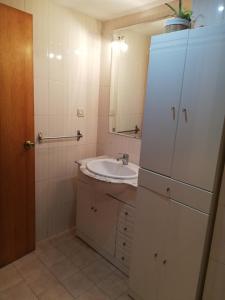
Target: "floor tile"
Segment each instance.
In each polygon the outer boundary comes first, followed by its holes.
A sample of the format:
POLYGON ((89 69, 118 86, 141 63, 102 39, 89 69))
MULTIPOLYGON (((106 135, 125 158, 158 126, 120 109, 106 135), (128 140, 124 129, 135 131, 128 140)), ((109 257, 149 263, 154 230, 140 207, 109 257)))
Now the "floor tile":
POLYGON ((80 253, 75 253, 72 257, 71 255, 71 260, 75 266, 76 266, 82 269, 88 266, 99 259, 100 259, 100 256, 95 252, 89 249, 85 249, 85 250, 78 252, 80 253))
POLYGON ((47 247, 49 248, 43 249, 37 249, 37 255, 40 260, 47 266, 50 267, 55 264, 59 262, 65 258, 65 256, 59 251, 54 247, 52 246, 47 247))
POLYGON ((71 276, 75 273, 81 270, 78 267, 74 266, 72 262, 67 259, 63 259, 63 260, 53 265, 50 269, 50 270, 57 279, 61 281, 62 280, 66 279, 66 278, 71 276))
POLYGON ((23 282, 18 284, 2 292, 0 292, 0 300, 34 300, 38 299, 32 292, 30 288, 24 283, 23 282))
POLYGON ((47 290, 42 294, 39 297, 40 300, 72 300, 74 299, 66 290, 62 285, 57 284, 57 285, 52 286, 51 288, 47 290))
POLYGON ((42 271, 46 270, 46 268, 45 266, 38 258, 34 253, 30 253, 32 254, 29 254, 15 262, 14 264, 16 268, 25 280, 27 278, 32 278, 34 277, 42 271))
POLYGON ((112 299, 116 299, 120 296, 121 296, 127 292, 128 288, 127 280, 124 278, 122 274, 120 276, 119 272, 115 272, 109 276, 98 285, 99 288, 112 299))
POLYGON ((2 291, 9 288, 14 285, 18 284, 18 283, 22 282, 22 278, 21 276, 14 266, 12 264, 10 265, 9 265, 0 269, 0 291, 2 291))
POLYGON ((87 246, 83 244, 79 241, 76 239, 69 239, 60 242, 55 245, 55 246, 59 251, 65 255, 65 256, 70 257, 75 253, 85 250, 87 247, 87 246))
POLYGON ((123 295, 116 299, 117 300, 132 300, 131 296, 130 298, 129 295, 127 293, 123 295))
POLYGON ((32 276, 28 277, 26 280, 27 283, 32 290, 36 295, 39 295, 43 293, 48 289, 56 285, 57 283, 57 281, 51 273, 47 270, 41 270, 38 272, 32 273, 32 276))
POLYGON ((69 277, 63 281, 63 284, 65 287, 75 298, 82 295, 82 294, 88 290, 93 287, 94 284, 85 276, 80 273, 75 273, 73 276, 69 277))
POLYGON ((113 269, 109 263, 103 259, 100 259, 82 270, 83 273, 92 281, 96 284, 100 282, 113 272, 113 269))
POLYGON ((79 300, 110 300, 110 298, 106 295, 99 289, 96 287, 95 287, 91 289, 86 292, 76 299, 79 300))

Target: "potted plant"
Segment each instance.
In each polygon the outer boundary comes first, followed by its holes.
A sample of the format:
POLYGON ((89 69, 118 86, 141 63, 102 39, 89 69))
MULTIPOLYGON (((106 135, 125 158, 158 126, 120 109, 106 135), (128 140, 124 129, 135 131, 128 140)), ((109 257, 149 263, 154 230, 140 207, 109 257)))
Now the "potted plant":
POLYGON ((178 10, 176 9, 168 3, 165 3, 165 5, 169 7, 175 14, 175 18, 167 20, 165 25, 166 31, 166 32, 170 32, 174 31, 183 30, 191 27, 191 21, 192 11, 188 10, 185 10, 183 6, 183 1, 181 0, 179 0, 179 6, 178 10))

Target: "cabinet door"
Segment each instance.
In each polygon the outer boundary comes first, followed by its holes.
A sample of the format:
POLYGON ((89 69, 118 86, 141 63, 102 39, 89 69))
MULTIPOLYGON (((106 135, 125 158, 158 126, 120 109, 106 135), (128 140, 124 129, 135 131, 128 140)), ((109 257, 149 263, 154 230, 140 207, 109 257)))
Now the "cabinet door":
POLYGON ((93 210, 94 208, 93 204, 94 200, 93 191, 89 185, 80 181, 78 183, 77 198, 77 202, 76 223, 76 228, 85 235, 89 238, 94 238, 94 222, 93 217, 94 219, 94 214, 93 210))
POLYGON ((156 300, 158 292, 159 282, 158 262, 164 258, 164 238, 167 225, 168 209, 169 201, 167 198, 139 186, 138 191, 138 196, 136 212, 135 229, 132 253, 129 285, 131 294, 136 296, 137 299, 148 300, 156 300))
POLYGON ((152 40, 147 87, 147 92, 145 108, 141 155, 141 167, 166 175, 170 176, 172 158, 174 150, 175 137, 177 125, 177 120, 180 101, 186 53, 188 36, 188 30, 159 36, 152 39, 152 40))
POLYGON ((116 235, 117 224, 118 222, 119 207, 120 203, 115 199, 107 195, 103 194, 96 194, 95 199, 94 208, 95 206, 94 215, 94 221, 95 225, 94 232, 94 240, 103 250, 112 255, 116 254, 115 253, 116 235))
POLYGON ((202 263, 209 216, 198 211, 171 200, 170 202, 168 226, 166 234, 167 240, 165 249, 166 255, 161 262, 161 274, 159 294, 159 300, 193 300, 197 299, 198 287, 202 263))
POLYGON ((183 87, 182 98, 176 142, 174 160, 172 174, 173 178, 204 189, 209 191, 213 191, 217 163, 224 123, 225 107, 225 55, 225 30, 224 26, 214 26, 196 29, 190 32, 183 87))

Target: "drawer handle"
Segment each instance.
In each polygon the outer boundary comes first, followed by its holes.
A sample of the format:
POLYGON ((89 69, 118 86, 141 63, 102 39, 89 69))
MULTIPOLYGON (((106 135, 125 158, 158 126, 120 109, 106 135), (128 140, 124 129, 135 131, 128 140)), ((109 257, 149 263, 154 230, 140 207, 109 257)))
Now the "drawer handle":
POLYGON ((126 215, 124 216, 128 216, 128 212, 123 213, 126 215))
POLYGON ((163 263, 165 266, 167 264, 167 260, 164 260, 163 263))
POLYGON ((124 231, 127 231, 127 227, 124 227, 124 231))
POLYGON ((125 247, 126 246, 126 242, 123 242, 123 246, 125 247))
POLYGON ((121 260, 124 261, 125 259, 124 255, 122 258, 121 256, 121 260))
POLYGON ((168 186, 166 190, 168 192, 170 192, 170 188, 168 186))
POLYGON ((154 256, 156 259, 158 257, 158 253, 155 253, 154 256))
POLYGON ((94 207, 92 205, 91 210, 94 210, 94 207))
POLYGON ((94 212, 97 212, 99 210, 95 209, 94 208, 94 212))

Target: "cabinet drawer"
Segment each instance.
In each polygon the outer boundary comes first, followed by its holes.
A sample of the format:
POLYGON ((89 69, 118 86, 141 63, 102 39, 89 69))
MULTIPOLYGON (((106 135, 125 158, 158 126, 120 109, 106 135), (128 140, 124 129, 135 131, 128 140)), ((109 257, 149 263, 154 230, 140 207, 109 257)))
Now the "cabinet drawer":
POLYGON ((125 252, 120 249, 117 249, 116 253, 116 257, 120 262, 121 263, 127 267, 129 268, 130 262, 130 256, 125 253, 125 252))
POLYGON ((129 205, 125 205, 123 206, 122 206, 119 217, 120 219, 121 220, 125 222, 133 223, 134 221, 134 215, 135 209, 131 207, 127 206, 129 205))
POLYGON ((119 232, 117 238, 117 248, 119 248, 126 252, 126 253, 130 253, 132 246, 132 240, 123 234, 119 232))
POLYGON ((119 222, 118 229, 120 233, 124 234, 124 235, 129 237, 132 238, 133 236, 134 229, 134 225, 130 223, 126 222, 124 222, 120 220, 119 222))
POLYGON ((177 181, 173 180, 171 180, 171 185, 170 183, 171 189, 171 198, 176 201, 180 202, 195 209, 197 209, 205 213, 210 213, 212 204, 212 193, 209 192, 177 181))
POLYGON ((199 210, 205 213, 210 213, 212 205, 212 196, 213 194, 207 191, 201 189, 178 181, 146 170, 140 169, 139 181, 139 185, 152 191, 164 196, 171 198, 176 201, 195 209, 199 210))
POLYGON ((140 169, 139 174, 139 185, 146 188, 151 190, 162 195, 169 197, 170 195, 170 187, 171 179, 167 177, 142 169, 140 169))

